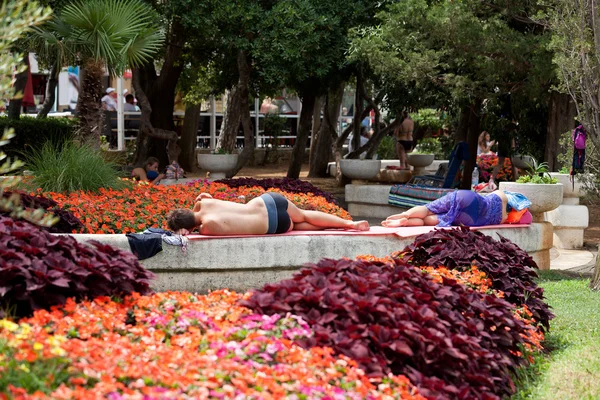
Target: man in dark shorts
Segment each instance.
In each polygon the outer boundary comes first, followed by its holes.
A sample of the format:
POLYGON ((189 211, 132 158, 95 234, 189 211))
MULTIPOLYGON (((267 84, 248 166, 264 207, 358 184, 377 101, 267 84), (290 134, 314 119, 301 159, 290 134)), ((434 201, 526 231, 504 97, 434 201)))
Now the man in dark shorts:
POLYGON ((202 193, 197 197, 193 210, 181 209, 173 210, 168 217, 168 226, 172 231, 185 235, 198 226, 200 234, 218 236, 276 234, 283 233, 293 230, 321 230, 331 228, 366 231, 370 229, 367 221, 355 221, 345 220, 337 216, 318 211, 306 210, 301 210, 279 193, 268 192, 244 204, 214 199, 209 193, 202 193))
MULTIPOLYGON (((516 137, 518 129, 518 125, 514 119, 505 127, 503 136, 498 141, 498 161, 493 170, 489 181, 489 185, 492 190, 496 189, 495 181, 498 173, 504 165, 506 157, 510 159, 515 154, 516 146, 516 137)), ((512 176, 515 181, 518 177, 517 170, 511 160, 512 176)))
POLYGON ((397 140, 396 146, 396 150, 398 157, 400 165, 400 169, 409 169, 408 165, 406 161, 406 154, 412 151, 413 147, 413 138, 414 122, 411 118, 407 111, 403 111, 401 118, 403 118, 402 122, 399 128, 395 131, 395 135, 397 140))

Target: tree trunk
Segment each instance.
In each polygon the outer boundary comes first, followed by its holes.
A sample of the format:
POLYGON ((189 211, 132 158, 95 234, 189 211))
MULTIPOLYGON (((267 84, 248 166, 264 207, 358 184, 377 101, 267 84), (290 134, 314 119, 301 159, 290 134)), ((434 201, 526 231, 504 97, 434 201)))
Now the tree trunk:
POLYGON ((323 177, 327 176, 327 166, 332 156, 332 145, 338 137, 336 127, 339 116, 341 101, 342 103, 344 85, 342 83, 339 87, 329 90, 326 98, 324 110, 324 117, 318 134, 316 138, 314 152, 309 169, 309 177, 323 177))
POLYGON ((234 151, 241 121, 241 115, 244 110, 241 110, 241 101, 237 86, 234 86, 229 92, 227 97, 226 108, 224 115, 220 134, 219 135, 217 143, 217 148, 230 153, 234 151))
POLYGON ((149 141, 153 139, 159 139, 167 142, 166 150, 169 163, 178 160, 181 151, 177 143, 178 137, 176 132, 158 128, 154 128, 150 119, 152 113, 152 109, 150 103, 140 82, 139 70, 135 69, 132 72, 132 81, 138 103, 141 110, 140 123, 136 144, 136 153, 134 157, 137 166, 142 166, 149 155, 148 151, 149 147, 149 141))
POLYGON ((353 124, 352 148, 357 150, 360 146, 360 136, 363 117, 362 116, 364 108, 364 102, 363 100, 365 92, 364 85, 364 81, 360 67, 356 75, 357 82, 356 87, 355 95, 354 114, 353 124), (357 118, 358 115, 361 118, 357 118))
POLYGON ((311 126, 313 122, 313 114, 316 101, 316 95, 311 93, 307 94, 305 93, 302 97, 302 107, 297 135, 290 162, 287 174, 288 178, 298 179, 301 171, 302 165, 304 161, 307 142, 311 131, 311 126))
POLYGON ((103 131, 104 115, 101 105, 102 91, 102 78, 104 74, 104 67, 102 62, 91 59, 84 64, 83 68, 86 71, 81 82, 81 88, 78 101, 79 121, 79 128, 77 133, 80 140, 98 149, 100 148, 100 137, 103 131))
POLYGON ((571 97, 567 94, 551 92, 547 131, 546 142, 544 159, 548 163, 550 171, 556 171, 561 167, 557 161, 557 156, 559 152, 559 142, 561 135, 573 129, 574 125, 574 119, 577 113, 576 108, 571 97))
POLYGON ((19 119, 21 114, 22 98, 25 88, 27 84, 29 67, 29 57, 27 52, 23 58, 23 62, 27 67, 20 73, 16 75, 16 79, 14 85, 14 97, 10 99, 8 107, 7 114, 9 119, 19 119))
MULTIPOLYGON (((600 290, 600 256, 597 255, 594 269, 593 276, 590 282, 590 288, 593 290, 600 290)), ((597 254, 600 254, 600 245, 599 248, 599 253, 597 254)))
MULTIPOLYGON (((471 176, 476 164, 477 144, 478 137, 481 131, 481 123, 480 112, 482 101, 477 98, 466 110, 469 114, 463 116, 467 118, 466 133, 466 141, 469 146, 469 159, 465 161, 460 187, 460 189, 471 190, 471 176)), ((461 114, 461 120, 463 117, 461 114)))
POLYGON ((58 79, 60 71, 60 66, 54 65, 51 69, 48 80, 45 93, 45 99, 42 108, 36 117, 39 119, 46 118, 48 114, 51 110, 56 100, 56 88, 58 85, 58 79))
POLYGON ((309 157, 309 164, 310 166, 315 146, 316 138, 320 128, 321 122, 321 115, 323 107, 325 100, 325 96, 319 96, 315 101, 313 109, 313 114, 312 125, 310 146, 309 157))
MULTIPOLYGON (((227 101, 227 108, 224 115, 222 128, 217 145, 217 149, 220 149, 230 153, 234 151, 240 126, 243 125, 243 118, 247 115, 249 119, 248 88, 250 69, 247 59, 247 55, 245 51, 240 49, 237 54, 238 74, 238 83, 230 91, 227 101)), ((244 150, 255 143, 251 143, 245 143, 244 150)))
MULTIPOLYGON (((168 131, 175 131, 175 126, 173 120, 173 115, 178 81, 185 65, 181 59, 186 39, 184 27, 176 18, 171 25, 165 41, 166 45, 164 59, 160 73, 158 75, 153 62, 147 64, 139 70, 140 84, 148 99, 152 112, 150 116, 150 121, 154 129, 160 129, 168 131)), ((151 137, 143 143, 148 148, 140 150, 140 154, 157 157, 161 166, 166 165, 169 157, 166 150, 168 141, 155 137, 151 137)), ((142 160, 135 160, 142 163, 146 158, 142 160)))
MULTIPOLYGON (((250 114, 249 95, 249 83, 251 68, 247 54, 242 49, 238 53, 237 62, 239 75, 238 82, 235 89, 236 94, 235 105, 238 112, 238 118, 239 122, 234 132, 231 126, 233 139, 235 144, 237 133, 239 130, 239 123, 241 123, 244 134, 244 147, 238 158, 237 164, 234 170, 228 173, 227 177, 233 177, 253 158, 255 149, 254 136, 250 114)), ((225 135, 221 132, 220 139, 225 135)))
POLYGON ((182 168, 187 171, 192 171, 196 169, 196 150, 198 129, 200 121, 201 104, 196 105, 190 105, 186 107, 184 118, 183 130, 179 144, 181 148, 181 152, 179 160, 179 163, 182 168))

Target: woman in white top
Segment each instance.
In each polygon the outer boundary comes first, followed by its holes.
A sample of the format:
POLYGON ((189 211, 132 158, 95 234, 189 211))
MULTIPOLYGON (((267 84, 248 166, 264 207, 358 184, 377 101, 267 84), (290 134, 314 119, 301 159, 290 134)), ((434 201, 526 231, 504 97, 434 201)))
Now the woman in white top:
POLYGON ((487 131, 483 131, 480 135, 478 139, 477 153, 478 157, 480 155, 492 154, 491 148, 495 143, 495 141, 490 141, 490 135, 487 131))

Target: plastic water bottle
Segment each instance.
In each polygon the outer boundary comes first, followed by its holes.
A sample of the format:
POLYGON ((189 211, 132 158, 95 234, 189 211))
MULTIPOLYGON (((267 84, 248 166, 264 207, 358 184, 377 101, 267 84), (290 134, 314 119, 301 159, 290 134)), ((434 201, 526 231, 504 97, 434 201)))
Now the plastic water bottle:
POLYGON ((479 172, 477 167, 475 167, 472 174, 472 183, 471 185, 473 189, 479 184, 479 172))

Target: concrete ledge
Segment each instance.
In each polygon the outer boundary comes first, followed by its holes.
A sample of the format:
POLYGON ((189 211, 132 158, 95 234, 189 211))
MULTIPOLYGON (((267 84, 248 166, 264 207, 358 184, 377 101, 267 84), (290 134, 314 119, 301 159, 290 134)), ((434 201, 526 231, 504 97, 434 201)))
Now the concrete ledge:
MULTIPOLYGON (((187 252, 183 253, 180 247, 163 244, 163 251, 152 258, 140 261, 142 265, 157 274, 159 278, 153 283, 153 288, 160 291, 173 290, 184 290, 194 292, 205 292, 219 288, 227 288, 238 291, 244 291, 287 278, 307 263, 315 263, 324 258, 353 258, 361 254, 370 254, 381 257, 402 249, 414 241, 416 235, 408 238, 399 238, 393 235, 385 236, 341 236, 286 236, 212 239, 190 241, 187 252)), ((537 223, 525 228, 503 229, 484 229, 480 231, 497 239, 499 234, 514 242, 531 255, 542 269, 548 269, 550 260, 549 250, 552 244, 551 224, 547 223, 537 223)), ((125 235, 102 235, 76 234, 71 236, 81 242, 96 240, 130 252, 128 241, 125 235)))
POLYGON ((554 247, 561 249, 581 249, 584 244, 584 229, 574 229, 563 228, 559 229, 555 228, 553 236, 553 241, 554 247))
POLYGON ((554 225, 555 229, 574 228, 584 229, 588 227, 589 221, 589 212, 587 207, 582 205, 566 205, 562 204, 556 209, 546 213, 546 220, 554 225))

